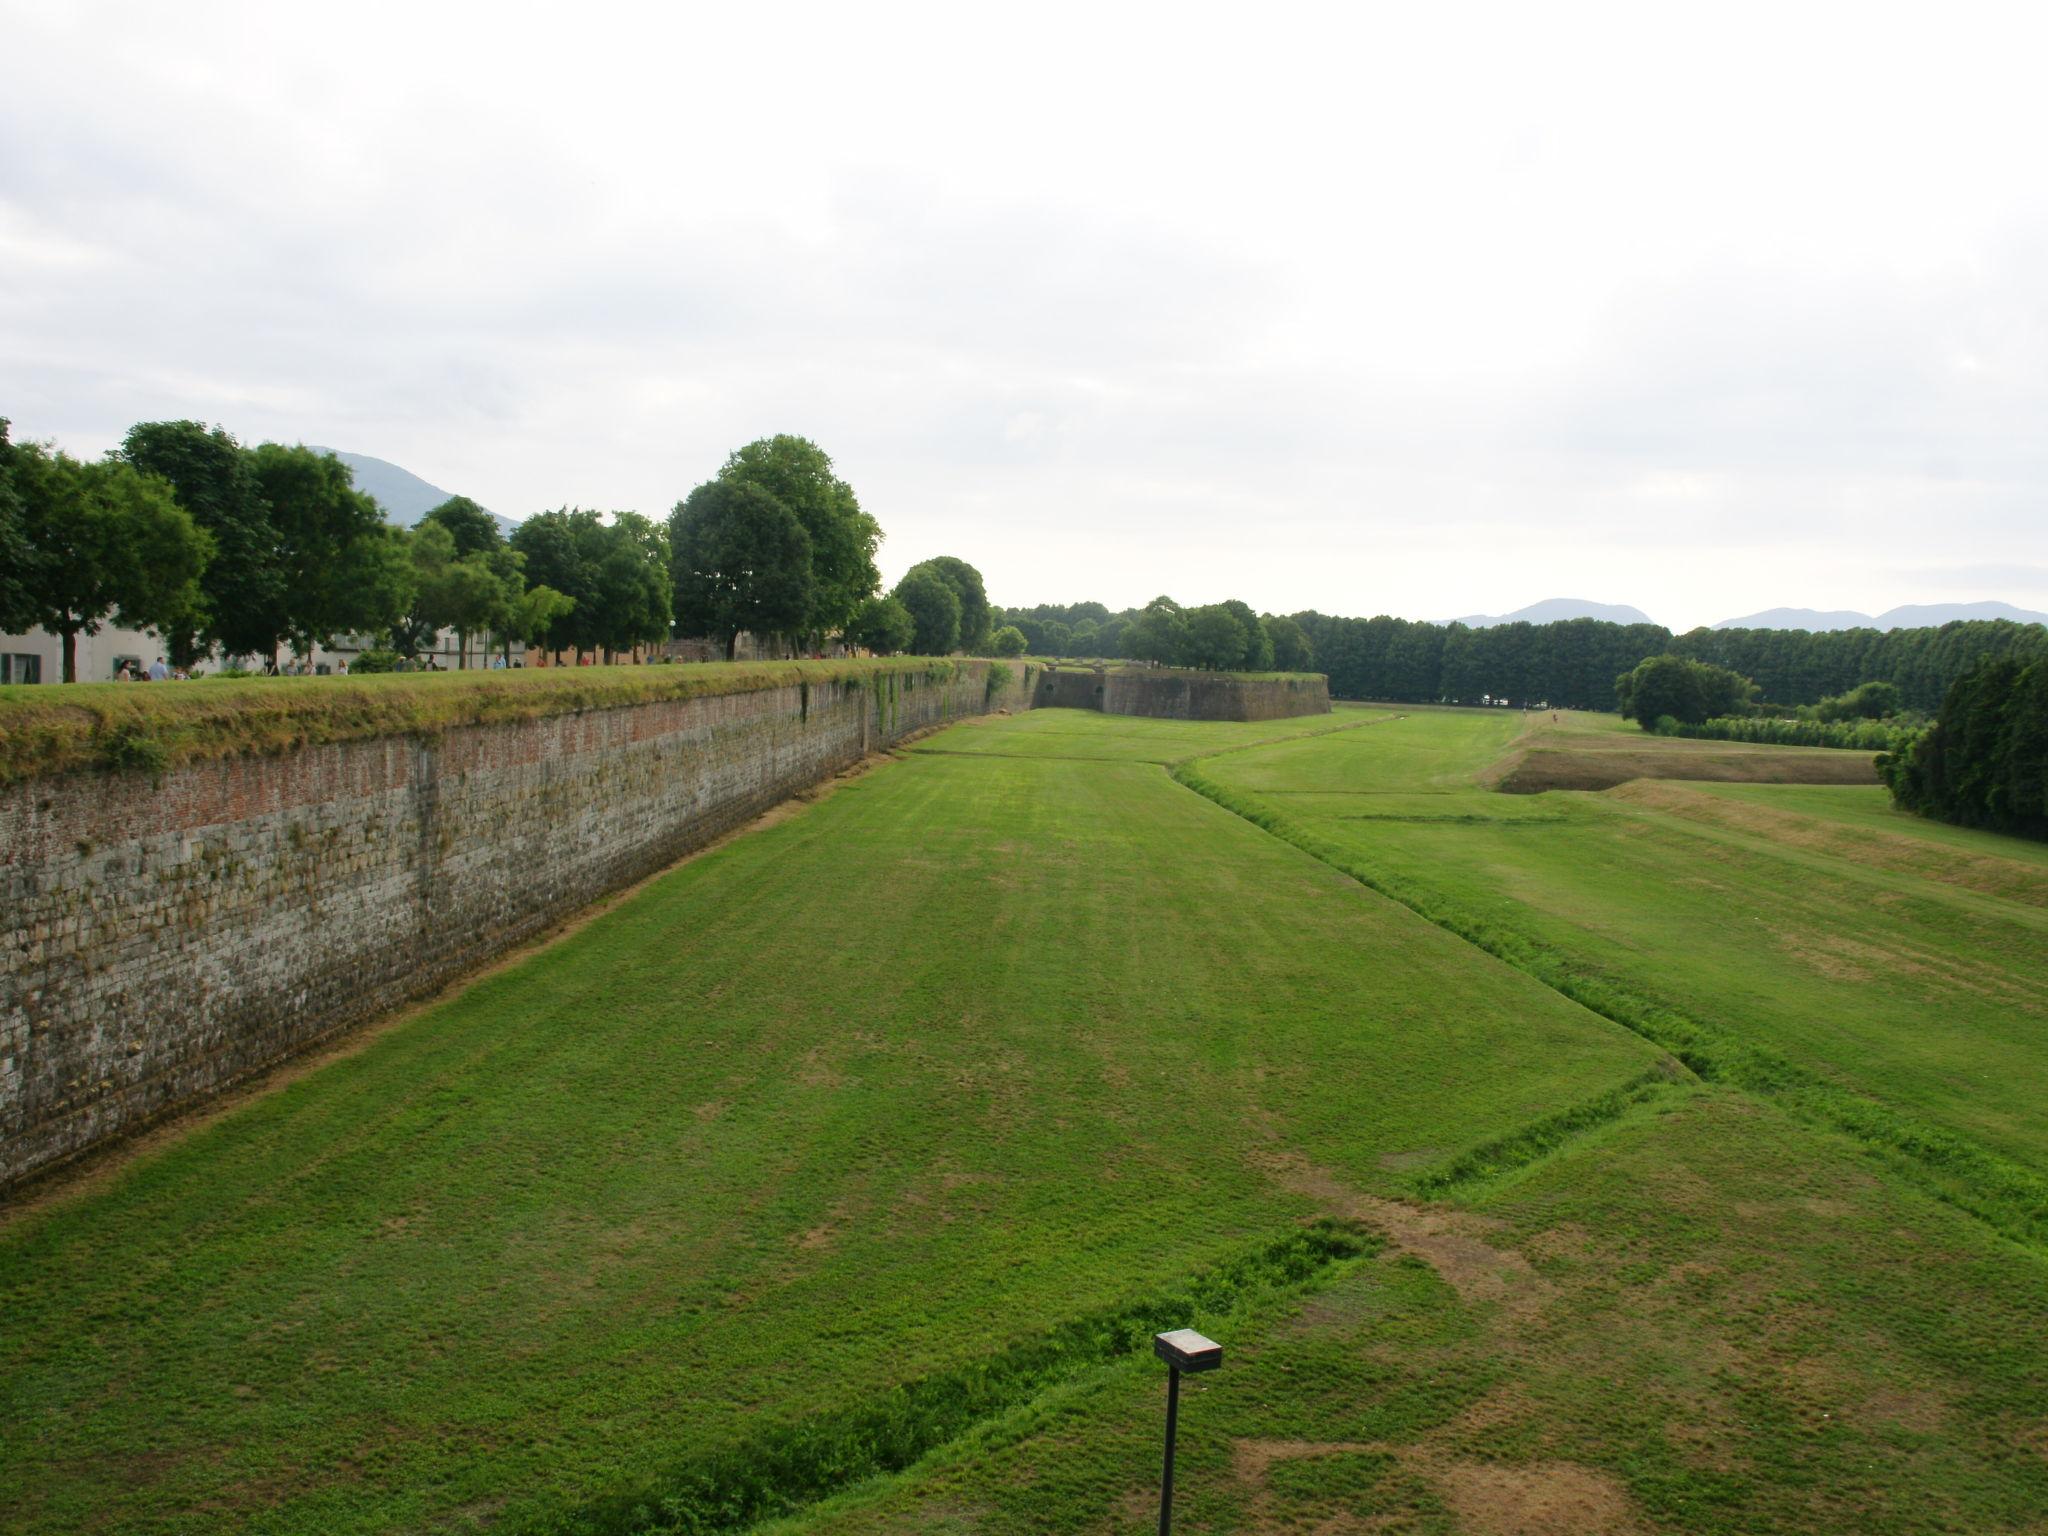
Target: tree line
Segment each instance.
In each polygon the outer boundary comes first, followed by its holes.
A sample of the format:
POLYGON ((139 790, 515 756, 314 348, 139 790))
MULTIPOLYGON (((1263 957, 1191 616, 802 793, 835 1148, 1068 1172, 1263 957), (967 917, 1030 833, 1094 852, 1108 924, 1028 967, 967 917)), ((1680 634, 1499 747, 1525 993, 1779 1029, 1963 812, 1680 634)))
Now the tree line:
POLYGON ((1240 599, 1188 608, 1162 595, 1145 606, 1114 613, 1101 603, 1044 604, 1029 608, 999 608, 994 611, 996 653, 1152 661, 1164 665, 1227 671, 1305 671, 1315 662, 1315 648, 1299 623, 1285 616, 1258 613, 1240 599))
POLYGON ((410 530, 392 526, 334 455, 270 442, 247 448, 222 428, 191 421, 138 423, 104 459, 88 463, 41 442, 16 443, 0 418, 0 632, 40 627, 60 638, 64 681, 76 681, 77 638, 111 622, 159 633, 174 664, 188 666, 207 656, 277 658, 287 644, 302 656, 345 635, 370 642, 357 666, 371 669, 421 655, 444 629, 457 633, 459 665, 467 665, 473 635, 561 652, 616 654, 681 633, 718 636, 731 656, 741 631, 816 649, 834 635, 881 652, 979 649, 988 645, 990 610, 980 572, 954 556, 925 561, 884 597, 874 557, 883 533, 817 444, 786 434, 746 444, 659 523, 636 512, 565 507, 528 517, 505 536, 496 517, 463 495, 433 508, 410 530))
POLYGON ((2048 655, 2025 660, 2010 655, 1986 658, 1962 674, 1947 690, 1934 723, 1907 745, 1878 759, 1878 767, 1898 806, 1956 824, 2048 840, 2048 655))

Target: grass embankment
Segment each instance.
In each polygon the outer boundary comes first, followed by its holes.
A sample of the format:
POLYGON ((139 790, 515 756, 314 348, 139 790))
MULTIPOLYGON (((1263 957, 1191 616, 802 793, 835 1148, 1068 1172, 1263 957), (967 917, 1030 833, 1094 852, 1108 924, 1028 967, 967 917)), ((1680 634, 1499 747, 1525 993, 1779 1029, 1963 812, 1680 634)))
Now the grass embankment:
MULTIPOLYGON (((1487 782, 1514 793, 1538 793, 1548 790, 1602 790, 1645 777, 1746 783, 1876 785, 1875 749, 1851 750, 1819 745, 1789 745, 1747 741, 1709 741, 1649 734, 1617 717, 1560 712, 1557 724, 1546 711, 1526 719, 1517 713, 1501 711, 1502 729, 1525 726, 1507 757, 1489 768, 1487 782)), ((1484 712, 1420 711, 1417 716, 1450 713, 1484 716, 1484 712)))
POLYGON ((1183 782, 1675 1054, 1701 1076, 1769 1097, 1878 1149, 1937 1192, 2015 1238, 2048 1251, 2048 1113, 2042 1095, 2042 1027, 2048 1016, 2048 869, 2009 840, 1981 834, 1923 837, 1917 819, 1882 812, 1883 791, 1854 789, 1728 790, 1645 782, 1606 794, 1510 799, 1480 792, 1474 780, 1513 727, 1484 715, 1423 712, 1372 732, 1271 747, 1182 769, 1183 782))
POLYGON ((0 783, 84 769, 141 767, 157 771, 193 760, 278 753, 309 745, 389 735, 432 734, 457 726, 521 720, 591 709, 755 691, 764 687, 861 681, 890 674, 954 675, 952 660, 908 657, 884 659, 518 669, 299 678, 208 679, 196 684, 86 684, 61 686, 0 686, 0 783))
MULTIPOLYGON (((1260 1285, 1205 1303, 1198 1283, 1335 1209, 1302 1166, 1384 1199, 1418 1172, 1641 1077, 1658 1053, 1178 787, 1139 749, 1116 761, 919 753, 670 873, 605 917, 339 1060, 137 1161, 106 1185, 18 1218, 0 1237, 0 1505, 36 1530, 369 1531, 568 1525, 702 1485, 709 1457, 816 1456, 778 1478, 821 1493, 928 1444, 982 1445, 1146 1363, 1098 1349, 1044 1399, 1033 1350, 1157 1296, 1194 1295, 1192 1321, 1242 1339, 1285 1295, 1260 1285), (922 1428, 906 1442, 890 1415, 848 1441, 836 1429, 899 1400, 922 1428), (958 1393, 990 1368, 1001 1390, 958 1393)), ((1063 711, 959 728, 933 743, 1038 739, 1060 723, 1112 735, 1137 722, 1063 711)), ((1278 737, 1302 721, 1249 727, 1147 721, 1137 735, 1180 752, 1278 737)), ((1094 1477, 1142 1484, 1157 1474, 1150 1453, 1123 1467, 1115 1436, 1081 1458, 1094 1477)), ((1101 1517, 1085 1499, 1058 1508, 1059 1522, 1101 1517)))

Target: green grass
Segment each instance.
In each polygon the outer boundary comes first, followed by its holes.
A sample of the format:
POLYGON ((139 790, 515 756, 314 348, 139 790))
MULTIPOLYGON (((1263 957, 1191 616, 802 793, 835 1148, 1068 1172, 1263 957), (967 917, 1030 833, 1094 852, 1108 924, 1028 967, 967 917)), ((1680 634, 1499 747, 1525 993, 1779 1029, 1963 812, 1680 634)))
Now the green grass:
POLYGON ((1227 1365, 1185 1395, 1178 1517, 1188 1531, 2032 1532, 2048 1502, 2048 1278, 2041 1185, 2041 850, 1889 816, 1866 789, 1660 783, 1592 794, 1495 795, 1478 782, 1526 728, 1518 713, 1348 709, 1313 719, 1216 726, 1051 710, 958 725, 788 819, 682 866, 591 925, 318 1070, 0 1230, 0 1504, 24 1530, 1111 1533, 1151 1529, 1162 1379, 1144 1333, 1183 1320, 1225 1341, 1227 1365))
MULTIPOLYGON (((1162 1290, 1283 1235, 1321 1206, 1272 1172, 1276 1155, 1303 1154, 1363 1188, 1394 1194, 1409 1171, 1637 1078, 1655 1051, 1184 790, 1152 763, 911 754, 789 820, 687 864, 595 924, 340 1060, 136 1163, 106 1189, 14 1223, 0 1240, 0 1508, 36 1510, 40 1529, 374 1531, 484 1518, 518 1529, 663 1480, 707 1448, 858 1407, 884 1388, 961 1371, 1072 1321, 1162 1290)), ((1241 727, 1182 727, 1175 749, 1243 741, 1241 727)), ((1087 730, 1127 723, 1058 711, 1087 730)))
POLYGON ((1696 1027, 1723 1050, 1785 1061, 1820 1087, 1840 1087, 2048 1181, 2048 1099, 2040 1092, 2042 1026, 2048 1014, 2048 866, 2021 842, 1882 814, 1882 791, 1851 787, 1643 784, 1600 794, 1488 795, 1473 783, 1500 731, 1491 718, 1423 712, 1367 732, 1237 754, 1202 766, 1218 786, 1282 816, 1341 863, 1529 952, 1532 964, 1592 1001, 1601 988, 1696 1027), (1274 793, 1283 780, 1310 786, 1410 784, 1427 761, 1443 765, 1436 804, 1472 816, 1454 823, 1352 819, 1327 796, 1274 793), (1531 829, 1500 817, 1501 803, 1557 824, 1531 829))

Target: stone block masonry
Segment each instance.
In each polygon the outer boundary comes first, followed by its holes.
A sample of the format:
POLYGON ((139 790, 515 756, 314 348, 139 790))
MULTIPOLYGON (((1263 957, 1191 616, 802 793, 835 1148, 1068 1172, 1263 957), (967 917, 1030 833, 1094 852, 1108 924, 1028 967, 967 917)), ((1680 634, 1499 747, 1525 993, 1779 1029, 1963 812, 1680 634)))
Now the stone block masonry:
POLYGON ((218 1090, 335 1032, 410 1002, 884 746, 931 725, 1033 702, 1028 672, 1012 668, 1012 685, 990 696, 988 662, 967 661, 925 672, 892 672, 454 727, 430 736, 378 736, 302 747, 282 755, 188 762, 163 772, 75 772, 0 786, 0 947, 0 1189, 218 1090))

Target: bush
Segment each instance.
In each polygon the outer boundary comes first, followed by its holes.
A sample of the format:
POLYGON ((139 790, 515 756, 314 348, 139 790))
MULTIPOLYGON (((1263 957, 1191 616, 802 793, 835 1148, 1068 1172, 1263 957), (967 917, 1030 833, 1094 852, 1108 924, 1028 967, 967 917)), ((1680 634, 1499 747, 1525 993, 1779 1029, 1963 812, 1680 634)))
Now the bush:
POLYGON ((1013 625, 1005 625, 994 631, 990 642, 992 654, 999 657, 1014 657, 1023 655, 1029 643, 1022 630, 1013 625))
POLYGON ((1670 654, 1649 658, 1616 678, 1615 693, 1622 717, 1637 719, 1646 730, 1656 730, 1665 716, 1682 723, 1694 724, 1743 711, 1759 692, 1755 684, 1745 677, 1721 667, 1670 654))
POLYGON ((1911 722, 1868 719, 1823 720, 1799 718, 1771 718, 1751 716, 1718 717, 1695 723, 1680 722, 1666 715, 1654 727, 1657 734, 1675 737, 1883 752, 1895 750, 1912 737, 1915 727, 1911 722))
POLYGON ((362 652, 350 666, 351 673, 387 673, 397 671, 399 658, 396 652, 385 648, 377 648, 362 652))

